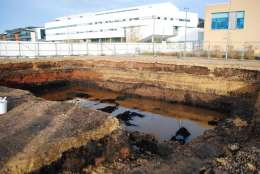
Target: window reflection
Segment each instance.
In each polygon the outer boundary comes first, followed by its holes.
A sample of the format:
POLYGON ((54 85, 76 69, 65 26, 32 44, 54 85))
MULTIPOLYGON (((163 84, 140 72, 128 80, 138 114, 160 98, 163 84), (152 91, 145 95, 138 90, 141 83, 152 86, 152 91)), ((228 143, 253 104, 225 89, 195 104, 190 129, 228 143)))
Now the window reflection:
POLYGON ((246 12, 237 12, 237 29, 244 29, 244 13, 246 12))
POLYGON ((216 13, 212 14, 212 24, 211 26, 212 30, 221 29, 228 29, 229 13, 216 13))

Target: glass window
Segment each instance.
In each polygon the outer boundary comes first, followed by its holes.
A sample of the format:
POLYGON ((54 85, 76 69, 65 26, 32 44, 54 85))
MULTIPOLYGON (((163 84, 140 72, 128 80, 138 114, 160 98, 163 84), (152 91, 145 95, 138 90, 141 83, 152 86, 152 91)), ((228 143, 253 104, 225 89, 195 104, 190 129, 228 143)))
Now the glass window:
POLYGON ((7 34, 7 38, 13 37, 15 36, 9 33, 7 34))
POLYGON ((211 29, 213 30, 224 29, 228 29, 229 13, 216 13, 212 14, 212 20, 211 29))
POLYGON ((242 11, 244 12, 237 12, 237 29, 244 29, 244 13, 246 12, 242 11))
POLYGON ((44 39, 46 35, 45 32, 45 30, 44 29, 40 29, 41 37, 41 39, 44 39))
POLYGON ((198 35, 199 33, 198 38, 198 40, 201 41, 205 40, 204 39, 204 32, 199 32, 198 35))

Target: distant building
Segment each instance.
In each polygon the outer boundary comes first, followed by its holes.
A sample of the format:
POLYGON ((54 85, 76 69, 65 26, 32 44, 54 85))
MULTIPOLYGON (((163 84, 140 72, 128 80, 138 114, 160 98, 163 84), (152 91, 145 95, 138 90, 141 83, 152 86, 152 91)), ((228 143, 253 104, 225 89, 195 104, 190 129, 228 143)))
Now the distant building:
POLYGON ((260 5, 260 0, 231 0, 231 13, 229 13, 230 9, 230 3, 220 4, 207 5, 205 9, 205 17, 204 40, 209 41, 226 42, 227 38, 228 28, 230 32, 229 39, 230 42, 246 42, 244 41, 259 42, 260 40, 260 19, 259 21, 260 13, 259 9, 260 5))
MULTIPOLYGON (((46 41, 61 42, 66 42, 68 39, 68 31, 69 33, 69 38, 72 42, 76 41, 83 42, 151 42, 154 34, 154 40, 163 38, 163 36, 168 39, 168 41, 184 41, 184 35, 186 16, 186 11, 181 11, 171 3, 167 3, 164 3, 120 9, 95 13, 87 13, 56 18, 56 22, 50 22, 45 24, 46 34, 46 41)), ((198 41, 199 39, 199 33, 203 29, 197 29, 198 21, 198 14, 187 12, 187 40, 191 39, 198 41)))
POLYGON ((198 26, 196 27, 200 28, 204 28, 204 19, 199 18, 198 21, 199 19, 198 24, 198 26))
POLYGON ((0 40, 5 41, 23 41, 40 42, 45 42, 45 30, 44 28, 34 27, 27 27, 23 28, 18 28, 11 30, 6 30, 5 33, 0 35, 0 40))
POLYGON ((6 34, 0 34, 0 41, 5 41, 6 39, 6 34))

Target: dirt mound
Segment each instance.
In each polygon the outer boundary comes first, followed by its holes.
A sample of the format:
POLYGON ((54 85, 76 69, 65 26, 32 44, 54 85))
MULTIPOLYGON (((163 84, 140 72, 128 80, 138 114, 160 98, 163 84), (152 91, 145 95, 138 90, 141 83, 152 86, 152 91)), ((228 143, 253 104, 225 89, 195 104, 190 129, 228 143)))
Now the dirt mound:
POLYGON ((63 153, 61 158, 54 162, 50 165, 42 167, 40 170, 33 172, 36 173, 42 174, 49 173, 62 173, 68 171, 75 173, 81 173, 83 168, 89 165, 93 165, 97 166, 103 163, 113 163, 119 160, 124 160, 124 159, 133 157, 133 152, 130 140, 125 131, 120 129, 114 131, 110 134, 99 140, 90 142, 86 145, 82 146, 78 148, 73 148, 63 153))
POLYGON ((234 144, 226 147, 225 146, 226 152, 226 157, 216 158, 211 166, 206 168, 202 168, 200 172, 202 174, 227 173, 255 173, 255 174, 260 172, 260 149, 255 147, 243 147, 242 149, 238 148, 236 148, 240 146, 234 144), (233 150, 232 147, 235 147, 233 150))

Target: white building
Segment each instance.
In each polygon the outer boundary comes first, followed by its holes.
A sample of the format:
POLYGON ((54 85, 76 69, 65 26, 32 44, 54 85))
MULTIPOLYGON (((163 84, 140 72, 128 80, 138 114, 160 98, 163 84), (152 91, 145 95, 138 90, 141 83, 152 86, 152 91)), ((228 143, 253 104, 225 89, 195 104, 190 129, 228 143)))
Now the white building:
MULTIPOLYGON (((132 42, 134 37, 135 37, 134 41, 143 42, 151 42, 154 33, 154 39, 165 37, 170 41, 184 41, 183 32, 185 29, 186 11, 181 11, 175 6, 171 2, 163 3, 115 10, 96 13, 87 13, 75 15, 56 18, 56 22, 45 23, 46 33, 46 41, 60 41, 62 42, 68 40, 68 30, 69 32, 69 40, 79 40, 82 42, 132 42)), ((197 29, 198 19, 198 14, 187 12, 187 41, 198 41, 199 39, 198 32, 202 29, 197 29), (192 29, 192 32, 188 31, 192 29)))

